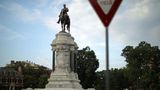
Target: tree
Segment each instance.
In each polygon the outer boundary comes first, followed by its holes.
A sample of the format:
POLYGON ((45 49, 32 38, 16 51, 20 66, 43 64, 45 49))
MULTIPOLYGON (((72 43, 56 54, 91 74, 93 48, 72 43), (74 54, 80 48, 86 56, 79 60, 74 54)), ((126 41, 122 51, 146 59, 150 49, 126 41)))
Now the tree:
POLYGON ((127 59, 125 60, 127 63, 127 74, 129 81, 129 83, 133 90, 143 89, 144 90, 156 90, 160 89, 160 82, 159 84, 160 79, 158 74, 160 73, 160 51, 158 47, 159 46, 151 46, 150 44, 143 41, 139 43, 139 45, 134 48, 133 46, 126 46, 123 50, 122 56, 123 56, 127 59))
POLYGON ((96 74, 97 77, 95 81, 95 89, 98 90, 104 90, 105 88, 105 75, 106 71, 104 70, 102 71, 97 71, 96 74))
POLYGON ((95 72, 99 66, 99 64, 98 59, 97 59, 95 54, 93 50, 92 50, 88 47, 83 48, 82 50, 78 50, 77 56, 76 61, 77 59, 77 71, 80 81, 81 84, 83 88, 87 89, 88 88, 93 88, 95 85, 96 76, 96 72, 95 72))
MULTIPOLYGON (((110 86, 111 90, 126 90, 124 89, 128 88, 129 84, 128 86, 128 79, 126 75, 125 76, 126 68, 118 69, 117 68, 115 69, 112 68, 109 72, 110 76, 110 86)), ((96 72, 97 76, 95 88, 97 90, 105 90, 105 76, 106 70, 102 70, 104 71, 100 71, 96 72)))
POLYGON ((128 79, 126 75, 125 76, 126 68, 122 68, 120 69, 111 69, 110 72, 110 88, 113 90, 123 90, 129 87, 128 83, 128 79))
POLYGON ((46 67, 35 64, 29 62, 21 61, 15 61, 17 62, 11 61, 12 63, 7 65, 5 68, 11 68, 17 70, 17 69, 19 66, 22 67, 22 74, 24 75, 23 80, 23 88, 44 88, 48 81, 47 80, 50 74, 50 70, 46 67))

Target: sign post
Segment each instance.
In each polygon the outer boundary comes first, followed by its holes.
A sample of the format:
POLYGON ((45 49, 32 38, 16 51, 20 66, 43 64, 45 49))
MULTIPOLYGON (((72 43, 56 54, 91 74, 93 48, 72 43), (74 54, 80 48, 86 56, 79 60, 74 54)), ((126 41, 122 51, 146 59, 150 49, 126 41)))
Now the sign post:
POLYGON ((90 3, 98 15, 106 29, 105 31, 106 33, 105 32, 106 36, 106 75, 105 73, 106 83, 105 81, 106 90, 110 90, 109 77, 109 32, 108 28, 111 21, 117 10, 120 5, 120 3, 123 1, 121 0, 89 0, 90 3))
POLYGON ((106 81, 105 79, 106 83, 105 81, 106 90, 110 90, 109 77, 109 34, 108 27, 106 27, 106 32, 105 30, 106 34, 105 33, 106 37, 106 72, 105 74, 106 78, 105 76, 106 81))

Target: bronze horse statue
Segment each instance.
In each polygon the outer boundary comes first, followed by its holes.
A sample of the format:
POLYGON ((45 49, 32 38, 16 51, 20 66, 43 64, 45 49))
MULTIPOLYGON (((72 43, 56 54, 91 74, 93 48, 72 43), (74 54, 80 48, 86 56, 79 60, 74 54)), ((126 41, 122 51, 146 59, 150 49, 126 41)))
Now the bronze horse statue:
POLYGON ((65 32, 66 26, 67 24, 67 29, 70 34, 70 19, 68 14, 66 13, 70 10, 66 7, 66 3, 65 5, 64 3, 63 8, 60 13, 59 18, 57 23, 61 22, 62 33, 63 32, 65 32))
POLYGON ((62 16, 61 21, 60 19, 62 31, 66 32, 65 31, 66 27, 67 24, 67 29, 70 34, 70 19, 68 15, 66 14, 62 16))

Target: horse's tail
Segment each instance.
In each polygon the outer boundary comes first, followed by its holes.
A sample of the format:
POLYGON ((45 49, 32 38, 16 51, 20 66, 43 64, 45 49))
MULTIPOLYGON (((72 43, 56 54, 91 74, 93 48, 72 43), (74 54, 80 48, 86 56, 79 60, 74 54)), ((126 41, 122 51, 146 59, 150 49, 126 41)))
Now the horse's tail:
POLYGON ((68 15, 68 20, 67 25, 68 23, 67 28, 70 34, 70 19, 68 15))
POLYGON ((67 26, 67 30, 69 31, 70 34, 70 24, 68 24, 67 26))

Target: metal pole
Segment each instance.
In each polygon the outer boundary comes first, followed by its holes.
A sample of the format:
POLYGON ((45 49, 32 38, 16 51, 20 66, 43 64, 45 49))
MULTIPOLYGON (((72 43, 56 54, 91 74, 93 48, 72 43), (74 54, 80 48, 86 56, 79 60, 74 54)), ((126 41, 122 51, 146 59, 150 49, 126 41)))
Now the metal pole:
POLYGON ((110 88, 109 85, 110 87, 109 80, 109 36, 108 31, 109 33, 108 29, 109 30, 107 26, 105 31, 106 33, 106 75, 105 73, 106 77, 106 90, 110 90, 110 88))

